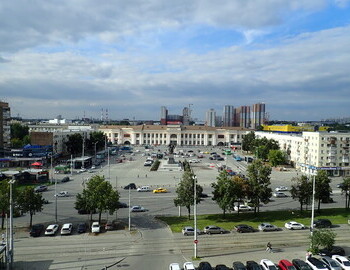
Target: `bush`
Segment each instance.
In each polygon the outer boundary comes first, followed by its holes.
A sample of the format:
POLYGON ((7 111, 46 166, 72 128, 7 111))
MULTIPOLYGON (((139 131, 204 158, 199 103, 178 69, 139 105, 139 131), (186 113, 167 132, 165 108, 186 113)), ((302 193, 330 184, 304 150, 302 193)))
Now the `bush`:
POLYGON ((157 171, 159 167, 160 163, 160 162, 157 158, 157 161, 156 159, 152 166, 150 170, 153 171, 157 171))

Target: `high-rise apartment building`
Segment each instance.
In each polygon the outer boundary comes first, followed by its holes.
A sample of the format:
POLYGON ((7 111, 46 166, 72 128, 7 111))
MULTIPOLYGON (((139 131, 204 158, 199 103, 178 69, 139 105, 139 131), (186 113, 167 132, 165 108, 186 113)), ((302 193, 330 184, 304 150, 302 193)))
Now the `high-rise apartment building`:
POLYGON ((255 129, 260 126, 264 124, 265 124, 265 104, 263 103, 260 103, 252 105, 251 114, 251 128, 255 129))
POLYGON ((161 109, 161 117, 160 122, 162 125, 166 125, 167 124, 168 112, 167 108, 164 106, 162 106, 161 109))
POLYGON ((240 106, 240 107, 235 109, 234 112, 234 126, 237 126, 245 128, 249 128, 250 126, 250 107, 248 106, 240 106))
POLYGON ((1 150, 0 151, 7 147, 10 147, 11 134, 10 133, 10 123, 11 117, 9 104, 5 102, 0 101, 0 148, 1 150))
POLYGON ((189 107, 184 107, 183 112, 183 125, 189 125, 191 120, 191 112, 189 107))
POLYGON ((213 109, 209 109, 211 110, 207 111, 206 116, 206 125, 211 127, 215 127, 216 125, 216 111, 213 109))
POLYGON ((223 111, 223 126, 225 127, 229 127, 233 126, 234 114, 234 107, 231 105, 225 105, 223 111))

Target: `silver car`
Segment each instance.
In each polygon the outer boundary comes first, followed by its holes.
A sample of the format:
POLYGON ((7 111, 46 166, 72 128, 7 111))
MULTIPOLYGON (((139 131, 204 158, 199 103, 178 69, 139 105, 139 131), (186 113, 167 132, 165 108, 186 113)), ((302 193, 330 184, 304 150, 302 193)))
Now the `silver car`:
POLYGON ((330 269, 331 270, 342 270, 342 268, 339 264, 338 262, 331 258, 327 256, 323 256, 321 259, 330 269))
POLYGON ((279 229, 278 227, 269 223, 261 223, 258 227, 259 231, 264 231, 262 232, 271 231, 278 231, 279 229))
MULTIPOLYGON (((182 234, 186 236, 194 235, 194 228, 190 226, 186 226, 188 227, 184 227, 182 230, 182 234)), ((197 235, 201 234, 201 232, 198 228, 197 231, 197 235)))
POLYGON ((227 232, 228 231, 220 227, 212 225, 209 225, 204 228, 203 232, 207 234, 223 234, 227 232))

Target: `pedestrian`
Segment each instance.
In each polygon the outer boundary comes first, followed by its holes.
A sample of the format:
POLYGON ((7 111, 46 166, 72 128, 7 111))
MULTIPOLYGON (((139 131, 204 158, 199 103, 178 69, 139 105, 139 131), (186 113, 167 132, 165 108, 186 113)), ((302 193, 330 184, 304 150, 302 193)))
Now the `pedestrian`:
POLYGON ((306 254, 306 260, 308 260, 312 255, 312 254, 309 250, 306 254))
POLYGON ((145 176, 147 179, 147 174, 145 176))
POLYGON ((271 253, 272 251, 272 246, 270 242, 268 242, 266 246, 266 252, 267 252, 271 253))

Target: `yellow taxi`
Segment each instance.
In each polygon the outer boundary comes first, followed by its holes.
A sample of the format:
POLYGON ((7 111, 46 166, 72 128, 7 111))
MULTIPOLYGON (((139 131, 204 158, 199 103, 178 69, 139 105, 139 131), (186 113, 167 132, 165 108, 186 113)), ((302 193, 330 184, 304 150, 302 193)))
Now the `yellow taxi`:
POLYGON ((167 189, 163 188, 156 188, 158 189, 154 189, 153 192, 154 193, 167 193, 167 189))

